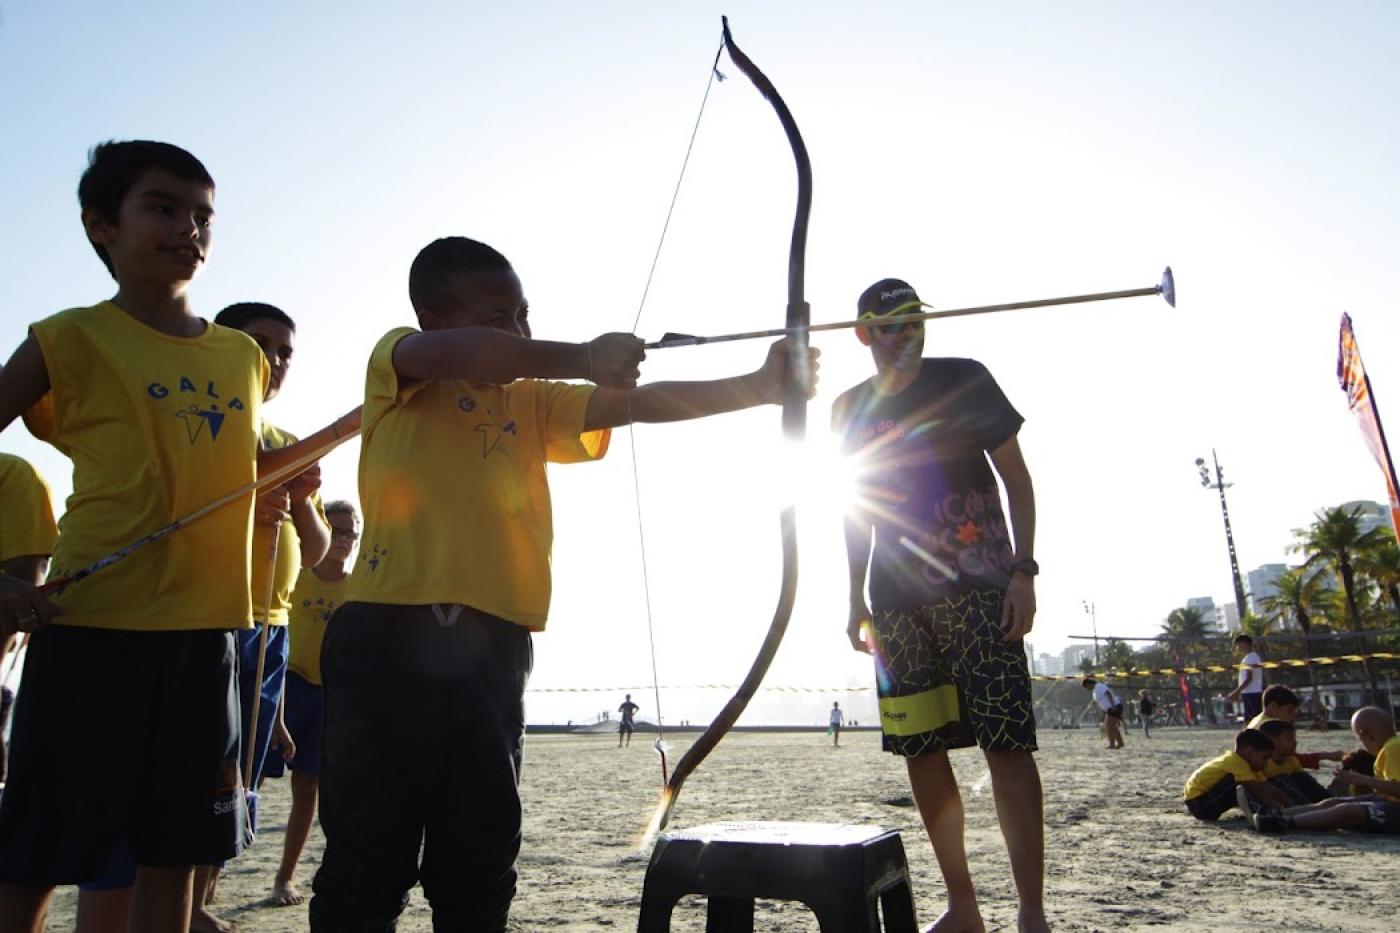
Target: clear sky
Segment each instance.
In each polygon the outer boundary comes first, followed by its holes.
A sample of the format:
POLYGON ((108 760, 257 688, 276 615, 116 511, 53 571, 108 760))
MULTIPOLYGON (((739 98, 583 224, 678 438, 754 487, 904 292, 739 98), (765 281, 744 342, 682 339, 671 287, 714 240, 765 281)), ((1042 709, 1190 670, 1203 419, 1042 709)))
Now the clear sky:
MULTIPOLYGON (((1387 3, 984 3, 490 4, 97 4, 13 2, 0 6, 0 218, 0 343, 13 348, 33 319, 109 296, 114 287, 82 236, 74 192, 88 146, 110 137, 177 141, 203 158, 218 182, 216 250, 192 293, 206 317, 233 300, 271 300, 299 320, 299 355, 271 419, 304 434, 359 403, 368 349, 388 327, 413 322, 405 288, 409 261, 429 239, 455 233, 487 240, 511 257, 526 284, 536 336, 576 341, 630 327, 726 11, 739 41, 784 93, 807 139, 816 175, 807 284, 815 321, 850 318, 858 291, 884 275, 910 279, 924 299, 942 307, 1153 285, 1168 262, 1179 279, 1179 309, 1153 299, 957 320, 929 329, 928 353, 982 359, 1027 419, 1021 438, 1039 495, 1037 647, 1056 651, 1088 628, 1081 601, 1096 601, 1100 632, 1146 635, 1190 595, 1232 599, 1217 498, 1201 488, 1192 460, 1220 449, 1243 570, 1283 559, 1292 533, 1319 507, 1385 493, 1334 377, 1338 316, 1351 311, 1384 418, 1400 419, 1400 218, 1397 8, 1387 3)), ((831 687, 870 684, 869 662, 846 647, 842 496, 825 429, 830 400, 870 372, 870 358, 847 331, 821 337, 824 379, 798 468, 783 457, 776 408, 636 432, 659 674, 662 684, 737 683, 766 629, 778 588, 778 501, 799 493, 802 576, 797 609, 769 683, 831 687)), ((723 60, 731 80, 715 86, 639 333, 724 331, 781 325, 794 178, 785 140, 765 101, 723 60)), ((620 431, 604 463, 554 470, 556 587, 549 631, 537 639, 536 688, 651 684, 629 432, 620 431)), ((652 352, 642 374, 647 380, 724 376, 759 365, 763 343, 652 352)), ((532 696, 531 719, 581 719, 622 700, 608 693, 532 696)), ((66 461, 12 425, 0 448, 35 460, 62 499, 69 490, 66 461)), ((762 697, 754 718, 822 718, 836 693, 762 697)), ((708 719, 722 693, 662 692, 666 718, 708 719)), ((354 496, 355 449, 326 461, 326 496, 354 496)))

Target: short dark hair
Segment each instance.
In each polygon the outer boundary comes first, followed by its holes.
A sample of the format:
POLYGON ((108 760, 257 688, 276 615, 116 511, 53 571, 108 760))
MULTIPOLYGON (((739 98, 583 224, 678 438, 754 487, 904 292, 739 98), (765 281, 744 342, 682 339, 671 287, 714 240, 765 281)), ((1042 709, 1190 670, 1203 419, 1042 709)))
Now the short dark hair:
POLYGON ((1236 636, 1233 641, 1234 644, 1245 643, 1252 647, 1254 643, 1253 639, 1250 635, 1242 633, 1236 636))
POLYGON ((1288 732, 1296 732, 1296 728, 1294 723, 1289 721, 1278 719, 1267 719, 1258 726, 1258 731, 1273 741, 1281 734, 1288 732))
POLYGON ((333 514, 346 514, 351 517, 355 528, 359 529, 361 525, 361 519, 359 513, 354 504, 347 500, 334 500, 325 504, 324 511, 328 517, 333 514))
POLYGON ((296 326, 292 318, 279 308, 270 304, 258 302, 239 302, 225 307, 214 317, 214 323, 239 330, 244 330, 250 324, 258 320, 271 320, 284 325, 295 333, 296 326))
POLYGON ((1239 732, 1235 739, 1235 751, 1239 753, 1246 750, 1265 751, 1272 751, 1274 747, 1274 742, 1269 736, 1257 729, 1244 729, 1239 732))
MULTIPOLYGON (((81 210, 95 209, 109 224, 118 223, 122 201, 145 173, 159 168, 185 181, 204 184, 212 190, 215 186, 212 176, 201 162, 186 150, 168 143, 144 140, 129 141, 109 141, 98 144, 89 151, 88 166, 81 177, 77 190, 81 210)), ((92 242, 93 248, 114 278, 115 274, 110 258, 102 247, 92 242)))
POLYGON ((465 273, 509 271, 513 268, 504 255, 488 245, 465 237, 456 236, 441 238, 430 243, 419 252, 412 264, 409 277, 410 300, 417 314, 432 310, 440 304, 454 276, 465 273))
POLYGON ((1091 677, 1087 677, 1083 679, 1082 684, 1083 687, 1088 688, 1092 687, 1097 684, 1096 678, 1091 677))
POLYGON ((1296 707, 1300 705, 1300 698, 1291 688, 1281 684, 1274 684, 1264 689, 1260 700, 1264 706, 1275 705, 1296 707))

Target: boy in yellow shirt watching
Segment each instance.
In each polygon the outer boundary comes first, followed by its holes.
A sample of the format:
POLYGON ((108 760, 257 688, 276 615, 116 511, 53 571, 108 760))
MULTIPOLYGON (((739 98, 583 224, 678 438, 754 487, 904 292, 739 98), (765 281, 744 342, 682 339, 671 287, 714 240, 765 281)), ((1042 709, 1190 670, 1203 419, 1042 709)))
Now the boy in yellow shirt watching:
MULTIPOLYGON (((53 514, 51 493, 45 480, 31 464, 16 456, 0 453, 0 574, 28 582, 35 586, 41 585, 46 575, 57 532, 53 514)), ((7 758, 4 737, 14 696, 8 685, 0 684, 0 783, 5 779, 7 758)), ((12 670, 9 654, 12 649, 19 651, 15 630, 0 632, 0 676, 8 675, 12 670)))
MULTIPOLYGON (((729 379, 636 386, 644 347, 632 334, 607 334, 583 345, 533 340, 522 284, 505 256, 483 243, 455 236, 429 243, 411 264, 408 291, 421 328, 397 327, 380 340, 370 358, 366 383, 359 482, 365 529, 347 598, 328 626, 322 656, 325 708, 320 815, 327 846, 313 885, 311 929, 338 933, 391 930, 414 883, 421 881, 438 930, 504 931, 516 881, 515 861, 521 842, 521 805, 518 790, 524 727, 523 694, 533 659, 532 633, 544 630, 549 607, 552 522, 546 464, 594 461, 606 453, 612 427, 639 422, 683 420, 780 401, 788 375, 789 345, 775 344, 760 370, 729 379)), ((815 372, 816 351, 808 351, 802 369, 815 372)))
POLYGON ((1317 769, 1324 759, 1341 760, 1341 751, 1306 754, 1297 752, 1296 728, 1294 722, 1282 720, 1265 720, 1258 729, 1274 742, 1274 751, 1263 772, 1265 778, 1284 791, 1293 804, 1317 803, 1333 796, 1306 769, 1317 769))
POLYGON ((1198 768, 1188 779, 1183 792, 1183 799, 1189 812, 1199 820, 1214 821, 1237 803, 1236 788, 1244 788, 1262 800, 1287 803, 1287 799, 1279 790, 1268 785, 1262 773, 1274 749, 1273 741, 1256 730, 1245 729, 1236 736, 1233 752, 1228 751, 1198 768))
POLYGON ((1400 736, 1396 735, 1394 722, 1388 713, 1376 707, 1365 707, 1356 711, 1351 720, 1352 730, 1367 751, 1375 755, 1374 777, 1340 769, 1336 776, 1351 784, 1370 789, 1373 793, 1361 796, 1333 798, 1309 805, 1268 810, 1250 815, 1251 825, 1259 832, 1281 832, 1294 829, 1321 830, 1347 828, 1365 832, 1400 834, 1400 736))
POLYGON ((283 701, 286 725, 295 753, 288 761, 292 797, 281 862, 275 878, 272 902, 278 906, 302 904, 305 898, 295 884, 297 867, 315 817, 318 796, 324 707, 320 663, 320 655, 328 620, 343 601, 349 582, 349 566, 359 537, 361 520, 353 503, 339 499, 324 506, 331 530, 331 544, 325 558, 313 567, 302 570, 292 594, 289 621, 290 654, 283 701))
POLYGON ((1265 720, 1282 720, 1290 723, 1295 721, 1300 701, 1296 693, 1286 686, 1278 684, 1265 688, 1262 694, 1263 710, 1248 721, 1246 728, 1258 729, 1265 720))
MULTIPOLYGON (((42 921, 53 886, 96 878, 124 835, 138 865, 129 928, 142 931, 183 931, 189 922, 192 866, 231 858, 241 849, 246 812, 239 775, 235 632, 250 625, 249 552, 251 505, 224 508, 50 599, 28 582, 0 576, 0 626, 34 630, 25 662, 25 687, 16 701, 8 785, 0 809, 0 930, 31 930, 42 921)), ((194 315, 186 291, 210 255, 215 183, 196 157, 170 144, 143 141, 99 144, 78 186, 83 226, 95 251, 118 283, 114 298, 37 321, 0 374, 0 431, 23 414, 27 427, 73 460, 73 493, 59 525, 51 575, 64 577, 257 477, 259 415, 268 369, 254 342, 194 315)))

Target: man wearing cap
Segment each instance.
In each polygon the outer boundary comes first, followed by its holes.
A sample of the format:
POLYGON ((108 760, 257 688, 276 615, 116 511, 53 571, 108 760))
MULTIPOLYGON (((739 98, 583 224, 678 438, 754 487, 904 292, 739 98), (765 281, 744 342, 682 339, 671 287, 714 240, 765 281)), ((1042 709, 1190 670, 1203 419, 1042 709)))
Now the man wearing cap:
POLYGON ((833 428, 862 475, 861 496, 844 523, 850 576, 849 638, 854 649, 874 654, 884 749, 905 758, 912 788, 949 892, 946 912, 932 928, 939 932, 984 930, 965 854, 962 804, 947 750, 980 745, 988 764, 999 819, 1019 896, 1019 930, 1049 930, 1043 911, 1043 815, 1030 682, 1023 642, 1034 621, 1037 565, 1033 557, 1035 514, 1032 484, 1016 437, 1023 420, 983 364, 969 359, 923 357, 923 323, 878 323, 885 318, 918 312, 923 306, 913 287, 899 279, 884 279, 869 287, 858 299, 858 339, 872 351, 876 375, 840 395, 833 407, 833 428), (1007 509, 1004 513, 993 467, 1007 491, 1007 509))

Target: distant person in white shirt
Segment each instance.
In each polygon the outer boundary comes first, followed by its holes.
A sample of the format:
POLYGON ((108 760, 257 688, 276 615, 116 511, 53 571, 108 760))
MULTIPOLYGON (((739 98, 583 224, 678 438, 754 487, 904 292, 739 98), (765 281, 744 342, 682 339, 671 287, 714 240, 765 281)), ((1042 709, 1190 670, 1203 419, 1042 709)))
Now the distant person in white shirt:
POLYGON ((1244 718, 1247 723, 1263 711, 1262 696, 1265 687, 1262 668, 1256 666, 1261 664, 1261 657, 1255 650, 1252 637, 1242 633, 1234 639, 1235 650, 1242 656, 1240 663, 1244 665, 1256 665, 1252 667, 1241 667, 1238 672, 1238 686, 1225 698, 1230 701, 1241 701, 1244 708, 1244 718))
POLYGON ((834 747, 839 747, 839 737, 842 726, 844 722, 844 713, 840 710, 838 702, 834 702, 830 712, 829 727, 828 732, 833 735, 834 743, 834 747))
POLYGON ((1124 744, 1121 727, 1124 710, 1123 701, 1105 684, 1100 683, 1091 677, 1082 681, 1083 687, 1092 692, 1094 701, 1104 713, 1104 725, 1109 744, 1107 748, 1112 749, 1123 748, 1124 744))

